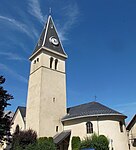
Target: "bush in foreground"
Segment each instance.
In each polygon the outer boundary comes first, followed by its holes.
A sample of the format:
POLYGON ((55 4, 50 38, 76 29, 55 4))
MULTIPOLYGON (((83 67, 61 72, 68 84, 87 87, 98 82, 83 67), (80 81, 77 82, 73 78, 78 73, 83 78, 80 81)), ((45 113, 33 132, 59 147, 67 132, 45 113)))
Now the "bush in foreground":
POLYGON ((49 137, 50 138, 44 137, 43 138, 39 138, 36 143, 28 145, 26 149, 27 150, 56 150, 56 148, 54 142, 53 143, 53 138, 49 137))
POLYGON ((99 135, 99 136, 95 134, 91 135, 93 136, 87 137, 83 140, 81 142, 81 148, 80 146, 81 149, 86 148, 94 148, 96 150, 109 150, 109 140, 103 135, 99 135))
POLYGON ((36 132, 30 129, 25 131, 20 131, 18 126, 17 126, 15 131, 13 135, 12 148, 10 149, 14 150, 18 150, 25 149, 29 144, 33 144, 36 143, 37 137, 37 136, 36 132))
POLYGON ((73 136, 72 139, 72 150, 79 150, 81 142, 80 137, 78 136, 73 136))

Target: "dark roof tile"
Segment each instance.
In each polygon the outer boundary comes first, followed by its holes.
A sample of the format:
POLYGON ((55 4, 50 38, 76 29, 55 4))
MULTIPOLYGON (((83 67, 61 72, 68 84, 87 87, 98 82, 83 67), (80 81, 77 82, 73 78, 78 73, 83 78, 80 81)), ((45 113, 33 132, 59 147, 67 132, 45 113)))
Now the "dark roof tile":
POLYGON ((25 122, 26 112, 26 107, 20 106, 18 106, 17 111, 19 109, 22 117, 25 122))
POLYGON ((92 116, 107 115, 117 115, 124 116, 126 119, 126 116, 125 116, 117 111, 116 111, 112 109, 97 102, 90 102, 88 103, 82 104, 77 106, 71 107, 67 109, 67 115, 62 118, 62 121, 68 120, 81 117, 92 116))
POLYGON ((48 49, 53 50, 51 51, 56 52, 66 56, 66 54, 64 50, 60 40, 55 26, 53 20, 51 16, 49 16, 47 20, 47 22, 41 34, 37 44, 36 45, 35 49, 33 53, 33 54, 39 50, 39 49, 43 47, 45 50, 48 49), (58 42, 58 44, 54 44, 56 45, 52 44, 52 42, 50 40, 51 38, 55 38, 58 42))
POLYGON ((61 142, 67 138, 71 133, 71 131, 69 130, 65 130, 67 131, 64 131, 57 135, 52 139, 54 139, 54 143, 57 144, 61 143, 61 142))

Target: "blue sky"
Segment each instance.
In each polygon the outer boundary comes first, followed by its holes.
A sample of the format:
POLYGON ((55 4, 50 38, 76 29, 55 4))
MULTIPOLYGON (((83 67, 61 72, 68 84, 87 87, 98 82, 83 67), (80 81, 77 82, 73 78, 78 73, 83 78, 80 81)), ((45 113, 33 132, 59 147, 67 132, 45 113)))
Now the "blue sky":
POLYGON ((69 56, 66 64, 67 78, 67 100, 68 106, 71 106, 95 100, 94 96, 97 95, 97 101, 106 105, 123 113, 129 117, 128 120, 135 114, 136 102, 136 25, 136 0, 85 0, 72 0, 68 1, 62 0, 26 0, 20 1, 16 0, 12 0, 12 4, 9 0, 2 0, 0 4, 0 75, 4 75, 6 82, 3 86, 14 96, 14 100, 11 101, 11 106, 7 108, 14 111, 18 105, 26 106, 27 88, 29 73, 29 69, 30 63, 28 59, 32 53, 36 44, 36 43, 46 21, 50 6, 52 9, 52 15, 64 47, 66 52, 69 56))

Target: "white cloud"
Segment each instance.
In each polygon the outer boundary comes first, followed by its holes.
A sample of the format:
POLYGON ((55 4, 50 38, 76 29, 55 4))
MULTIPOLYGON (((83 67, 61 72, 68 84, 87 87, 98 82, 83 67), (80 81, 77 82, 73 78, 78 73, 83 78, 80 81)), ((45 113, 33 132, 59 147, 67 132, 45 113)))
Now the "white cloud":
POLYGON ((116 107, 128 107, 136 105, 136 102, 129 102, 131 103, 127 103, 117 104, 116 107))
POLYGON ((65 41, 63 40, 67 40, 66 35, 69 29, 70 30, 71 29, 73 25, 77 22, 79 14, 79 9, 77 4, 75 2, 74 4, 70 4, 67 6, 63 8, 64 13, 66 20, 64 24, 64 26, 63 24, 61 28, 60 24, 58 29, 59 35, 61 39, 61 40, 65 41))
POLYGON ((41 10, 39 0, 28 0, 29 2, 29 10, 28 10, 31 15, 35 17, 39 20, 41 24, 44 24, 45 20, 45 17, 47 17, 43 15, 41 10))
POLYGON ((14 19, 8 17, 2 16, 0 14, 0 19, 4 20, 13 24, 15 26, 12 26, 18 29, 18 30, 26 34, 31 38, 33 38, 33 35, 32 34, 26 25, 14 19))
POLYGON ((8 60, 13 60, 26 61, 26 59, 14 53, 6 52, 0 52, 0 55, 5 56, 5 58, 10 59, 8 60))
POLYGON ((22 82, 27 83, 28 82, 26 78, 19 74, 15 72, 5 65, 1 63, 0 64, 0 69, 6 72, 14 77, 18 80, 22 82))
MULTIPOLYGON (((59 23, 57 27, 59 36, 62 41, 67 40, 66 34, 68 33, 68 29, 69 31, 72 27, 77 21, 79 13, 79 9, 77 4, 75 3, 70 3, 70 4, 63 8, 62 9, 62 13, 64 14, 64 18, 66 18, 66 21, 64 21, 64 24, 60 25, 59 23)), ((38 19, 43 26, 44 24, 46 19, 44 18, 47 18, 47 15, 44 16, 41 9, 39 0, 28 0, 29 2, 29 8, 28 10, 30 14, 38 19)), ((59 22, 61 22, 60 20, 59 22)))
POLYGON ((69 29, 73 26, 72 25, 76 23, 79 13, 79 10, 77 4, 75 3, 76 4, 71 4, 63 9, 66 11, 66 15, 68 18, 68 19, 64 25, 63 28, 64 31, 69 29))

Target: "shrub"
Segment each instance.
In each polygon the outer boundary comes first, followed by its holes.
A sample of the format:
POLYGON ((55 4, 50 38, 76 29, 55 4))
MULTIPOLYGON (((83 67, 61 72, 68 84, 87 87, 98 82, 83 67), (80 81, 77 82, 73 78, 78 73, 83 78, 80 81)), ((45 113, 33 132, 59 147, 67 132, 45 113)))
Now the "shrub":
POLYGON ((18 150, 16 149, 20 150, 21 148, 24 149, 30 144, 32 144, 36 142, 37 136, 36 132, 30 129, 25 131, 16 131, 18 130, 16 127, 16 130, 14 134, 13 135, 12 149, 11 147, 12 150, 18 150))
POLYGON ((98 149, 101 150, 109 150, 109 146, 107 145, 109 145, 109 141, 108 140, 104 135, 100 135, 99 137, 98 135, 98 149))
POLYGON ((40 137, 37 141, 39 144, 44 142, 49 139, 46 137, 40 137))
POLYGON ((89 137, 85 137, 84 140, 81 141, 81 145, 80 148, 91 148, 92 146, 92 137, 90 135, 89 137))
POLYGON ((43 137, 41 138, 39 138, 36 143, 32 144, 30 144, 27 146, 25 150, 56 150, 55 144, 53 142, 53 138, 49 137, 51 138, 43 137))
POLYGON ((94 148, 96 150, 109 150, 109 142, 107 138, 103 135, 99 135, 99 136, 95 134, 91 135, 93 136, 87 137, 83 140, 82 139, 80 148, 94 148))
POLYGON ((79 150, 81 141, 80 138, 81 137, 76 136, 78 137, 74 136, 72 138, 72 150, 79 150))

